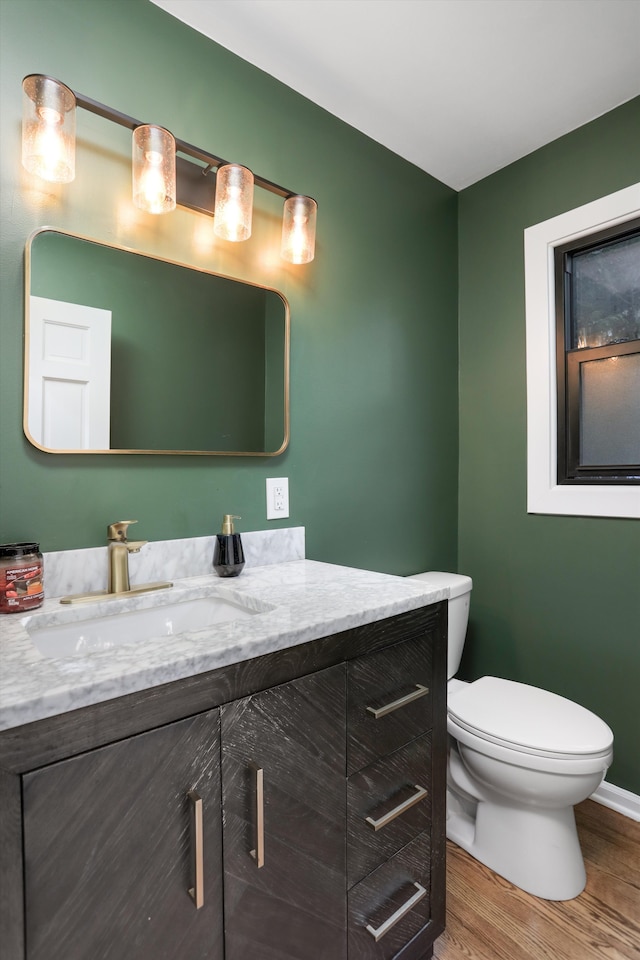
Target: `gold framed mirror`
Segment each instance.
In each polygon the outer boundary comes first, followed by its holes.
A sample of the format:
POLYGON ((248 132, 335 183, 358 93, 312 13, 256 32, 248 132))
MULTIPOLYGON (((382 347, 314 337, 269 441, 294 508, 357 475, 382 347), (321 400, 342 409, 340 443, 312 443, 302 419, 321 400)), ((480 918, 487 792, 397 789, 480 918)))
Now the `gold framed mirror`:
POLYGON ((25 284, 24 432, 31 444, 49 453, 112 453, 275 456, 285 451, 289 440, 289 383, 290 315, 286 298, 274 289, 230 278, 196 267, 46 226, 32 233, 26 245, 25 284))

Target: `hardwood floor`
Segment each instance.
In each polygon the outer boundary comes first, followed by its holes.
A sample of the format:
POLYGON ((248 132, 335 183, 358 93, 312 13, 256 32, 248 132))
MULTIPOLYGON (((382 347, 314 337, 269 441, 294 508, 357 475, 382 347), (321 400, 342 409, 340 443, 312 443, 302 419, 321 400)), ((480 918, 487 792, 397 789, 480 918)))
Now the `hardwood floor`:
POLYGON ((558 960, 640 960, 640 824, 588 799, 576 808, 576 816, 587 872, 587 885, 580 897, 564 902, 544 901, 523 892, 476 861, 455 844, 447 841, 447 930, 436 942, 434 953, 436 960, 558 960))

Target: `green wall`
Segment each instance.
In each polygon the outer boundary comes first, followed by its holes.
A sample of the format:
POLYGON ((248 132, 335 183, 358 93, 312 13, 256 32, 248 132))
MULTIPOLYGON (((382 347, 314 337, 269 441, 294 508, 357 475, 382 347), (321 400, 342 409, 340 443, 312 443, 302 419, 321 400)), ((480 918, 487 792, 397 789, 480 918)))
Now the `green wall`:
POLYGON ((459 569, 473 577, 471 622, 463 667, 468 678, 490 673, 538 685, 576 700, 605 718, 615 733, 615 759, 607 780, 640 794, 640 761, 638 751, 640 667, 640 524, 634 520, 528 515, 526 511, 526 415, 523 229, 638 181, 640 150, 640 97, 464 190, 459 196, 460 396, 460 460, 459 569))
POLYGON ((159 539, 206 535, 218 529, 223 513, 241 514, 240 530, 304 524, 310 558, 403 574, 431 568, 455 569, 457 545, 457 193, 144 0, 0 0, 1 105, 0 498, 0 542, 35 539, 48 551, 103 544, 108 522, 133 516, 141 537, 159 539), (280 289, 291 306, 291 444, 279 458, 51 455, 31 447, 22 433, 23 250, 30 232, 46 224, 280 289), (247 165, 262 176, 314 197, 319 203, 317 254, 313 264, 294 267, 279 260, 281 199, 256 190, 253 237, 244 245, 213 241, 211 220, 183 209, 161 218, 139 213, 130 202, 130 132, 81 110, 77 113, 77 179, 60 188, 30 178, 20 165, 21 81, 27 73, 45 73, 65 81, 71 88, 143 121, 164 124, 180 138, 247 165), (290 477, 290 519, 266 522, 265 477, 290 477))

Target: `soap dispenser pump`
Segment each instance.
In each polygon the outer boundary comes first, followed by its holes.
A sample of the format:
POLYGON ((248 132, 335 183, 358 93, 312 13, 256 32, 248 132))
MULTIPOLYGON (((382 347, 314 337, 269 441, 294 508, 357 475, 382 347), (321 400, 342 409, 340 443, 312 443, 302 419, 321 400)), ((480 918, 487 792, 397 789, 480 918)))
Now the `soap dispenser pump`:
POLYGON ((234 532, 233 520, 242 518, 232 515, 224 515, 221 533, 217 534, 214 546, 213 566, 218 575, 222 577, 234 577, 240 574, 245 564, 244 554, 240 534, 234 532))

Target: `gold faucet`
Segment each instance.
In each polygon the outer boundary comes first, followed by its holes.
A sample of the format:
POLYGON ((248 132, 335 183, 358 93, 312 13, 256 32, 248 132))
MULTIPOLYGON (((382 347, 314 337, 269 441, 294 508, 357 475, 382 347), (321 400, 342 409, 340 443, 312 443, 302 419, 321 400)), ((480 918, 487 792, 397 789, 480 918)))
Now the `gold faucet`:
POLYGON ((138 521, 132 520, 114 522, 108 526, 108 589, 84 594, 66 596, 60 599, 60 603, 69 604, 100 599, 109 599, 135 595, 158 590, 172 588, 173 582, 156 582, 131 586, 129 576, 129 553, 138 553, 149 541, 144 540, 127 540, 127 531, 129 526, 138 521))
POLYGON ((139 553, 141 548, 147 544, 147 540, 131 541, 127 539, 127 532, 130 525, 138 522, 135 520, 114 522, 108 526, 108 584, 107 593, 112 594, 118 594, 130 591, 129 566, 129 553, 139 553))

